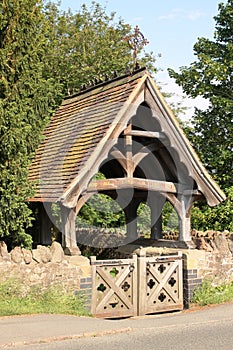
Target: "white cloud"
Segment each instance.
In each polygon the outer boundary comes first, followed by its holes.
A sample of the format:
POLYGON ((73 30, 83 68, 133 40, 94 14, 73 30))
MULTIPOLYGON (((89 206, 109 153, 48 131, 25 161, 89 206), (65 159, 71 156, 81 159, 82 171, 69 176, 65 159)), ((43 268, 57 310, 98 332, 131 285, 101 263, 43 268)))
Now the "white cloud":
POLYGON ((139 22, 143 21, 143 17, 136 17, 132 19, 131 22, 139 22))
POLYGON ((169 20, 174 19, 178 17, 180 17, 181 13, 184 11, 180 9, 172 9, 171 12, 166 15, 163 15, 158 18, 160 20, 169 20))
POLYGON ((187 18, 191 20, 197 20, 205 15, 204 14, 204 13, 198 10, 190 12, 187 12, 186 17, 187 18))
POLYGON ((177 18, 186 19, 194 21, 204 16, 204 13, 199 10, 187 11, 185 11, 181 9, 172 9, 168 14, 158 17, 159 20, 172 20, 177 18))

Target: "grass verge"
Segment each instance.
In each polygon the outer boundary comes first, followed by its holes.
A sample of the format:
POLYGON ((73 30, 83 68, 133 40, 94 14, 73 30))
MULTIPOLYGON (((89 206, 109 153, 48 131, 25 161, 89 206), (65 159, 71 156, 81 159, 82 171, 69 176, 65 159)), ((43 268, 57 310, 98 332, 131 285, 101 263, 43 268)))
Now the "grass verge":
POLYGON ((44 290, 37 286, 27 288, 20 282, 14 279, 10 279, 0 283, 0 316, 32 314, 44 313, 57 314, 69 314, 83 316, 90 315, 85 307, 85 297, 79 292, 72 293, 64 290, 59 286, 52 286, 44 290))
POLYGON ((213 286, 210 281, 204 281, 200 287, 195 290, 192 302, 201 306, 203 306, 213 304, 218 304, 226 302, 233 301, 233 282, 232 282, 228 284, 217 286, 213 286))

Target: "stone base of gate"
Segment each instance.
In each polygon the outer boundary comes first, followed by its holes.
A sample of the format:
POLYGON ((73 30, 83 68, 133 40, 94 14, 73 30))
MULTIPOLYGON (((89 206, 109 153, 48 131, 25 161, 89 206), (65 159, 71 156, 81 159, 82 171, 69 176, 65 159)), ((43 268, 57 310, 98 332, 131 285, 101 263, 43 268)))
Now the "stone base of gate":
POLYGON ((119 248, 119 251, 126 251, 130 249, 132 252, 132 248, 136 250, 136 247, 147 248, 153 248, 151 247, 160 248, 166 248, 170 249, 170 248, 178 250, 183 249, 194 249, 196 248, 196 244, 192 241, 186 241, 170 240, 160 239, 156 240, 147 238, 140 238, 127 245, 123 246, 119 248))

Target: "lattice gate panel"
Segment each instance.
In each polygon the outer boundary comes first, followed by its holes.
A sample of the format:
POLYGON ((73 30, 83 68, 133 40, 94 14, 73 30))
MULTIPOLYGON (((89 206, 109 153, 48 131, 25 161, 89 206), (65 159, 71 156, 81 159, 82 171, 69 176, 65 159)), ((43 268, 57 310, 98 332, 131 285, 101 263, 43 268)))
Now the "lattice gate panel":
POLYGON ((140 287, 139 292, 140 294, 138 298, 138 314, 141 315, 152 313, 175 310, 179 310, 183 309, 183 287, 182 264, 182 255, 179 254, 175 256, 153 257, 139 257, 139 285, 140 287))
POLYGON ((93 285, 92 294, 92 314, 98 317, 120 317, 133 316, 137 314, 137 258, 135 254, 132 259, 126 259, 104 260, 98 261, 95 257, 91 257, 93 285))

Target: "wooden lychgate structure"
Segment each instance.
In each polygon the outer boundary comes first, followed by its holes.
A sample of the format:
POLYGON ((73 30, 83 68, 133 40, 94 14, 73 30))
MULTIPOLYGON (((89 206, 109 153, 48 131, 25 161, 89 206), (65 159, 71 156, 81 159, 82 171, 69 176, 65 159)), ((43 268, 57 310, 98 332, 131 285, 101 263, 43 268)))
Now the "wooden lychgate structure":
POLYGON ((44 132, 45 137, 37 152, 30 169, 29 180, 36 182, 36 194, 29 200, 36 205, 41 216, 40 234, 39 243, 49 243, 51 239, 50 210, 51 204, 56 202, 60 205, 62 216, 61 230, 63 246, 74 251, 77 244, 75 222, 81 208, 95 193, 102 193, 108 195, 117 202, 124 211, 127 225, 128 241, 137 239, 137 209, 141 202, 147 202, 151 211, 151 239, 159 240, 162 236, 162 222, 161 213, 165 202, 169 201, 176 210, 179 220, 179 240, 191 245, 190 226, 190 213, 194 201, 203 200, 213 207, 225 199, 224 194, 208 173, 184 134, 177 120, 168 106, 151 76, 146 69, 139 69, 132 73, 103 82, 72 96, 66 97, 44 132), (94 177, 100 171, 105 178, 97 181, 94 177))

